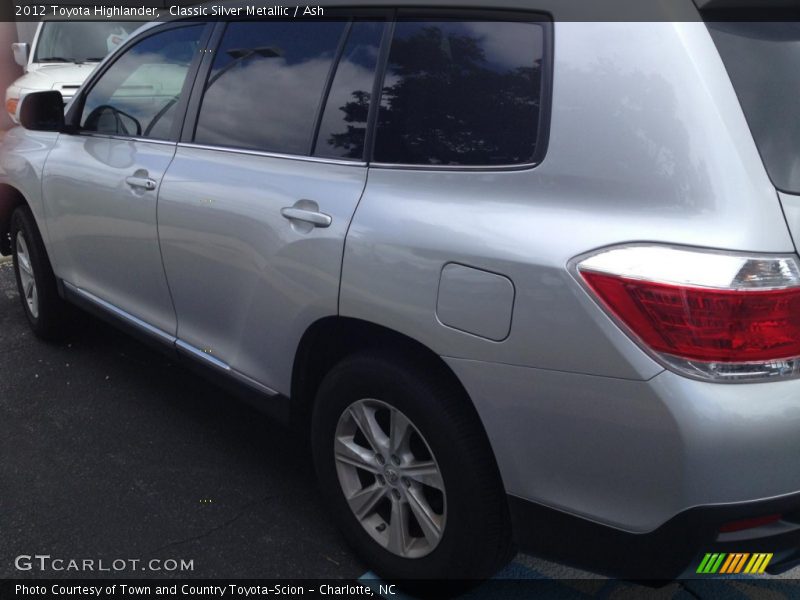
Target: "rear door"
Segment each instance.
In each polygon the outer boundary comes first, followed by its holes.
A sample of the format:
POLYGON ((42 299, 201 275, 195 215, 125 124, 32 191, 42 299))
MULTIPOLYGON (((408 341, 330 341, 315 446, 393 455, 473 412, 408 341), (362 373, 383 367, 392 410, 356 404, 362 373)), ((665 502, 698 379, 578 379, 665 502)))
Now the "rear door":
POLYGON ((385 29, 383 20, 327 21, 240 21, 218 25, 219 48, 209 56, 197 80, 181 143, 161 186, 159 205, 159 230, 163 259, 178 318, 178 347, 245 380, 288 394, 294 350, 307 327, 322 317, 337 314, 340 275, 345 235, 366 183, 365 139, 375 82, 375 73, 385 29))

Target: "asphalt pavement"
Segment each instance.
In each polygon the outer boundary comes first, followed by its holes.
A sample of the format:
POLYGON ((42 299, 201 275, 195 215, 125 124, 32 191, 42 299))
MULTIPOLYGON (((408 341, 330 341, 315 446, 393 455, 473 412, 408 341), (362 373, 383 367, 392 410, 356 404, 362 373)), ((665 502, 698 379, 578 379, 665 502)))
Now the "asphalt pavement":
MULTIPOLYGON (((79 317, 74 333, 64 343, 46 344, 30 334, 19 302, 10 262, 0 262, 0 574, 0 578, 43 574, 18 571, 13 564, 18 555, 48 554, 65 558, 194 560, 192 572, 146 573, 155 576, 310 578, 358 578, 367 569, 347 550, 318 498, 309 450, 297 436, 169 360, 166 356, 89 317, 79 317)), ((93 573, 49 573, 77 577, 93 573)))
MULTIPOLYGON (((19 300, 10 261, 0 258, 0 578, 90 578, 95 577, 371 579, 366 567, 346 547, 328 515, 316 489, 310 452, 302 438, 157 352, 93 318, 76 313, 71 334, 63 343, 43 343, 30 334, 19 300), (69 560, 91 560, 94 570, 69 570, 69 560), (44 571, 35 560, 18 557, 48 555, 44 571)), ((716 598, 720 589, 707 581, 676 582, 656 590, 606 579, 521 554, 499 577, 562 580, 567 597, 628 598, 646 591, 651 598, 716 598)), ((774 598, 792 597, 778 588, 771 590, 774 598)), ((469 597, 481 598, 480 589, 469 597)))

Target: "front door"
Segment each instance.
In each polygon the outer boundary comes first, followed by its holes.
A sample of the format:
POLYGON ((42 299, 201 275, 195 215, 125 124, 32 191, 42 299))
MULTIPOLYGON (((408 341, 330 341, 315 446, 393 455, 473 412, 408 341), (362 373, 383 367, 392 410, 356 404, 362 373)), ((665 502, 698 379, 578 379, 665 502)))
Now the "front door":
POLYGON ((61 134, 45 164, 43 192, 56 270, 67 283, 171 335, 176 332, 176 321, 163 269, 157 231, 157 202, 160 183, 175 153, 183 96, 189 74, 199 61, 201 40, 207 27, 195 25, 159 28, 127 49, 92 82, 80 101, 82 105, 78 130, 73 134, 61 134))

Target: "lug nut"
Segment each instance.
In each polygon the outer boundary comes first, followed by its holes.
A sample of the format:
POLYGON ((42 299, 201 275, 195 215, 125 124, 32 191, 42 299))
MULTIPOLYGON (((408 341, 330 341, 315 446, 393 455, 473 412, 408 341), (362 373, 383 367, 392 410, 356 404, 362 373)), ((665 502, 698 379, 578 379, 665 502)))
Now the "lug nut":
POLYGON ((404 486, 405 485, 406 487, 410 487, 410 481, 408 478, 404 477, 402 477, 401 480, 404 486))
POLYGON ((393 488, 392 493, 395 498, 395 499, 400 500, 401 496, 400 491, 396 489, 394 489, 393 488))
POLYGON ((385 485, 386 483, 384 476, 382 474, 378 474, 377 476, 377 480, 380 485, 385 485))
POLYGON ((400 459, 396 455, 392 455, 391 458, 391 459, 394 464, 399 466, 401 463, 400 459))
POLYGON ((387 526, 385 523, 380 523, 376 528, 376 529, 378 532, 382 532, 386 530, 387 526))
POLYGON ((377 453, 376 458, 377 462, 381 465, 384 465, 385 463, 385 459, 382 455, 378 454, 377 453))

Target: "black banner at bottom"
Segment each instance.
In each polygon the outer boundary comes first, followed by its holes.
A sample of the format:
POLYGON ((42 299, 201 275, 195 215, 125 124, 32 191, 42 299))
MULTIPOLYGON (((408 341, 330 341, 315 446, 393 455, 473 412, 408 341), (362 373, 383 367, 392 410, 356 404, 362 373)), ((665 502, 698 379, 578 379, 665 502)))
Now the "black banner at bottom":
POLYGON ((464 598, 469 600, 510 599, 541 599, 578 600, 620 598, 699 599, 710 598, 792 598, 800 596, 800 580, 746 577, 711 577, 668 582, 638 582, 602 579, 569 580, 565 579, 497 579, 483 582, 465 581, 411 581, 391 583, 375 579, 362 578, 358 580, 221 580, 201 579, 193 580, 113 579, 7 579, 0 581, 0 600, 17 600, 37 598, 57 598, 63 600, 104 599, 177 598, 187 600, 214 598, 232 599, 275 598, 381 598, 403 600, 418 598, 464 598))

